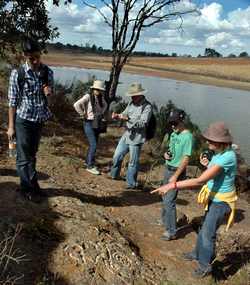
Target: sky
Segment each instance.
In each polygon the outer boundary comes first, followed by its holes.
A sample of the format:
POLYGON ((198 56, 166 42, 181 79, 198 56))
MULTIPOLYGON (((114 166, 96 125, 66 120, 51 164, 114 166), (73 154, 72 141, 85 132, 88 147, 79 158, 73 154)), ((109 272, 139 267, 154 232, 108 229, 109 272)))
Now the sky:
MULTIPOLYGON (((181 0, 175 8, 181 10, 198 8, 200 13, 186 14, 183 18, 182 28, 179 30, 180 22, 172 20, 160 23, 144 30, 137 45, 135 50, 139 51, 156 52, 183 55, 191 54, 192 56, 203 55, 205 48, 212 48, 226 56, 232 53, 237 55, 241 52, 246 51, 250 55, 250 0, 181 0)), ((84 5, 81 0, 73 0, 71 5, 57 7, 52 5, 52 0, 48 0, 47 7, 51 21, 51 24, 59 28, 60 36, 53 41, 57 42, 73 44, 85 46, 87 44, 99 46, 106 48, 111 49, 111 29, 108 25, 104 23, 103 18, 97 11, 84 5)), ((94 0, 89 0, 89 3, 98 5, 104 15, 111 20, 111 11, 106 7, 101 5, 102 1, 94 0)), ((142 0, 137 0, 137 8, 142 0)))

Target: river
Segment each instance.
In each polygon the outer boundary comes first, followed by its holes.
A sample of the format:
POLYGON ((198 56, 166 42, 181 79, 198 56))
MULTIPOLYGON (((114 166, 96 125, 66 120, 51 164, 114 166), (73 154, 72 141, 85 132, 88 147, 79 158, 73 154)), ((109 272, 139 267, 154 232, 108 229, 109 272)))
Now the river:
MULTIPOLYGON (((249 149, 250 139, 250 118, 249 114, 250 98, 250 92, 239 90, 198 84, 157 77, 132 74, 126 73, 122 73, 120 77, 120 83, 118 86, 117 95, 127 99, 124 95, 130 83, 135 82, 140 82, 144 88, 148 90, 146 96, 149 101, 154 102, 159 106, 166 104, 168 100, 172 100, 177 107, 182 108, 191 116, 191 120, 195 123, 203 130, 209 123, 217 121, 225 121, 229 127, 234 138, 234 143, 239 145, 241 153, 249 165, 250 163, 250 153, 249 149)), ((92 69, 87 69, 63 67, 53 67, 55 75, 55 79, 63 83, 70 83, 75 80, 80 80, 85 82, 92 78, 93 74, 97 79, 108 80, 108 71, 104 71, 92 69)))

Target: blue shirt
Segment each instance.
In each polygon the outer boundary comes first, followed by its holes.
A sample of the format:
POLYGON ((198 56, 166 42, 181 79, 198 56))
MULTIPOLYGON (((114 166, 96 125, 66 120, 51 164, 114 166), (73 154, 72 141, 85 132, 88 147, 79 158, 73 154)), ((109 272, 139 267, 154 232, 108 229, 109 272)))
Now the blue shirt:
MULTIPOLYGON (((223 193, 230 192, 233 190, 235 177, 236 176, 237 166, 237 161, 235 152, 231 149, 230 149, 220 153, 219 153, 213 156, 211 161, 208 166, 209 167, 216 165, 220 166, 222 169, 220 173, 215 177, 213 179, 209 180, 207 184, 209 189, 214 192, 218 192, 223 193)), ((213 201, 218 202, 219 202, 219 200, 214 198, 213 201)))
MULTIPOLYGON (((16 108, 16 112, 19 117, 33 122, 42 122, 47 120, 51 117, 51 113, 48 107, 47 99, 43 92, 43 84, 42 80, 39 76, 40 74, 33 71, 31 69, 27 62, 23 66, 25 74, 24 76, 25 78, 22 90, 20 90, 18 82, 18 70, 14 69, 11 73, 9 83, 8 95, 9 103, 9 107, 13 107, 16 108)), ((48 68, 48 85, 53 88, 53 71, 48 68)))

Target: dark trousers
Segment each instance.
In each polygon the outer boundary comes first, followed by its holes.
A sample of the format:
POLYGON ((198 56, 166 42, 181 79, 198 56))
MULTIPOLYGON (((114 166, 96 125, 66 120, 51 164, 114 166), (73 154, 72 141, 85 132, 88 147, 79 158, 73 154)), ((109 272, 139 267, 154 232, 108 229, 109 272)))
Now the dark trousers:
POLYGON ((33 191, 37 185, 36 157, 36 153, 37 153, 41 136, 41 132, 43 124, 22 119, 17 116, 16 119, 15 126, 17 146, 17 153, 16 166, 18 175, 20 178, 20 186, 22 191, 33 191))

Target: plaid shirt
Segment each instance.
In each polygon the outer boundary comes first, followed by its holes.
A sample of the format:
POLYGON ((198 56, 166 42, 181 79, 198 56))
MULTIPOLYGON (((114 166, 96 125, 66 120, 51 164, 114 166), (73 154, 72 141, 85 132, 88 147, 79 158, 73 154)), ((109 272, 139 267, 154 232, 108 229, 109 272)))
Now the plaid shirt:
MULTIPOLYGON (((14 69, 11 73, 9 83, 8 97, 9 101, 9 107, 13 107, 17 109, 16 113, 20 118, 35 122, 42 122, 47 120, 51 117, 51 113, 48 107, 47 99, 43 92, 42 83, 43 85, 41 78, 39 78, 39 73, 33 72, 27 62, 23 66, 25 73, 25 79, 22 90, 20 90, 18 82, 18 70, 14 69)), ((49 86, 53 87, 53 71, 50 69, 48 69, 48 78, 49 86)))

